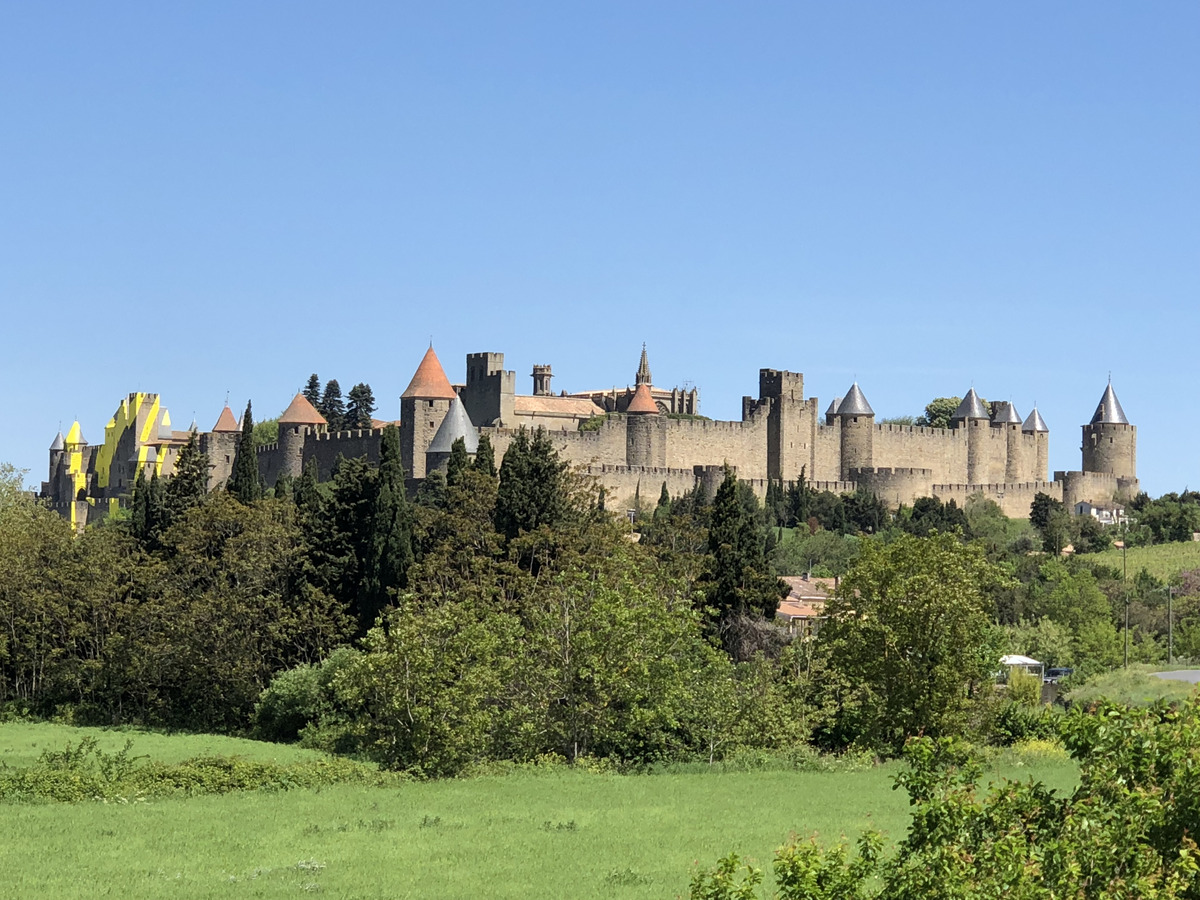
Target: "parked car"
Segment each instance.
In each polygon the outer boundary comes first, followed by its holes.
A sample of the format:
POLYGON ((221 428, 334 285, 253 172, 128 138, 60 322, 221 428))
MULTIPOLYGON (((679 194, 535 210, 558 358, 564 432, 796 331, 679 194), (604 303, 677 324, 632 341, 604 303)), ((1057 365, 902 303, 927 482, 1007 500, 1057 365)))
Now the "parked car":
POLYGON ((1055 684, 1073 674, 1074 669, 1070 667, 1052 667, 1047 669, 1044 678, 1044 683, 1048 683, 1055 684))

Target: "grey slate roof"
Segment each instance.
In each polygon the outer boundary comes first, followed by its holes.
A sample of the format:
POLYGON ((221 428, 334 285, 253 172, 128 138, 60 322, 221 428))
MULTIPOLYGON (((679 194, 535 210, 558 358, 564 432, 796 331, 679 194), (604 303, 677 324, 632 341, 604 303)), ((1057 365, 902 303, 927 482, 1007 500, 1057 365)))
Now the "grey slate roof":
POLYGON ((971 419, 990 419, 985 407, 972 386, 951 417, 951 421, 971 419))
POLYGON ((428 452, 443 453, 450 453, 454 441, 459 438, 463 438, 467 452, 472 455, 477 451, 479 442, 478 430, 472 422, 460 398, 456 395, 451 402, 449 409, 434 438, 428 448, 428 452))
POLYGON ((65 440, 61 431, 59 431, 50 448, 50 451, 60 451, 65 449, 65 440))
POLYGON ((1036 406, 1035 406, 1021 428, 1023 433, 1047 433, 1050 431, 1036 406))
POLYGON ((1109 383, 1091 420, 1090 424, 1130 424, 1113 390, 1111 383, 1109 383))
POLYGON ((826 412, 826 416, 836 416, 838 412, 838 408, 842 401, 842 397, 835 397, 831 402, 826 412))
POLYGON ((875 416, 874 412, 867 401, 856 381, 838 406, 837 412, 838 416, 875 416))
POLYGON ((1021 424, 1022 421, 1013 404, 1008 401, 999 401, 994 404, 994 409, 995 413, 992 419, 993 424, 999 425, 1014 424, 1021 424))

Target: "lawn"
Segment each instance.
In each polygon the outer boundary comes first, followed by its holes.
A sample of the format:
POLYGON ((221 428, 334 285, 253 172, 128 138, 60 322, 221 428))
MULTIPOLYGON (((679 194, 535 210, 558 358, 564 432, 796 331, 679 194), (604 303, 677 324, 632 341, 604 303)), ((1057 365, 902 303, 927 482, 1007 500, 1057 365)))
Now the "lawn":
MULTIPOLYGON (((315 893, 336 898, 467 897, 682 897, 697 860, 706 865, 733 848, 768 866, 773 849, 791 832, 854 836, 870 825, 897 839, 908 825, 907 798, 891 787, 896 764, 855 772, 771 772, 618 776, 563 770, 372 788, 353 785, 278 793, 245 793, 136 803, 26 804, 5 806, 0 821, 0 861, 5 897, 283 898, 315 893)), ((132 736, 134 751, 178 760, 195 752, 236 752, 262 759, 286 759, 293 749, 221 738, 169 736, 0 724, 0 745, 9 764, 31 763, 40 746, 56 747, 83 734, 102 735, 106 746, 118 749, 132 736)), ((1077 777, 1072 763, 1054 760, 1023 766, 1010 759, 996 773, 1042 780, 1067 789, 1077 777)))
MULTIPOLYGON (((1132 577, 1143 568, 1155 577, 1164 581, 1181 571, 1200 568, 1200 542, 1179 542, 1141 547, 1133 547, 1126 550, 1126 562, 1129 576, 1132 577)), ((1117 569, 1122 570, 1122 550, 1115 548, 1111 548, 1091 557, 1117 569)))

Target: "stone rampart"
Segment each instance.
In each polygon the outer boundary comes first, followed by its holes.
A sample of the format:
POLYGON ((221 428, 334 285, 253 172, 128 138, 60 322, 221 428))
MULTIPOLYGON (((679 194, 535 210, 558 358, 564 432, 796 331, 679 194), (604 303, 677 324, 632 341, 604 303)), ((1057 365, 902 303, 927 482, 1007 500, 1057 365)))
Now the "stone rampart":
POLYGON ((975 495, 981 495, 997 503, 1005 515, 1014 518, 1028 518, 1034 497, 1040 492, 1061 501, 1063 497, 1063 486, 1061 482, 1028 481, 1017 483, 995 483, 973 484, 968 483, 932 484, 932 494, 944 503, 954 500, 957 506, 963 507, 969 498, 975 495))
POLYGON ((695 466, 727 463, 737 469, 743 478, 767 478, 767 416, 755 415, 744 422, 666 419, 666 463, 669 468, 691 468, 695 466))
POLYGON ((664 483, 673 498, 691 491, 696 483, 696 473, 691 469, 678 469, 663 467, 637 467, 604 465, 582 466, 579 471, 586 475, 594 478, 606 489, 606 507, 611 511, 634 508, 634 496, 639 496, 643 506, 653 506, 657 503, 664 483))
POLYGON ((848 471, 849 481, 877 496, 893 509, 902 504, 911 505, 917 498, 929 495, 932 487, 933 473, 929 468, 898 467, 852 468, 848 471))

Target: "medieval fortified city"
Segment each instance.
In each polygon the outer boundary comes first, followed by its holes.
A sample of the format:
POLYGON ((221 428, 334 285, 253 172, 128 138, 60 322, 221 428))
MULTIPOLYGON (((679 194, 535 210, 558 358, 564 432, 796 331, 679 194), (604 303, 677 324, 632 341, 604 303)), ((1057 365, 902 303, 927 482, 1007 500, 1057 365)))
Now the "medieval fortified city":
MULTIPOLYGON (((611 390, 553 393, 551 365, 533 365, 531 394, 518 393, 516 371, 505 370, 503 353, 468 353, 465 383, 452 384, 431 345, 399 400, 402 463, 411 483, 446 465, 454 439, 462 438, 472 455, 482 434, 488 435, 499 462, 518 429, 546 429, 562 458, 599 482, 618 501, 658 496, 663 486, 675 497, 701 484, 713 495, 728 466, 762 498, 769 482, 806 478, 813 489, 849 494, 862 487, 894 508, 930 496, 962 506, 975 494, 995 501, 1007 517, 1028 518, 1033 498, 1041 492, 1071 508, 1084 501, 1099 505, 1137 496, 1136 428, 1127 418, 1110 383, 1105 387, 1092 419, 1082 426, 1082 469, 1048 473, 1049 428, 1035 406, 1023 419, 1014 404, 1000 400, 989 411, 972 387, 954 412, 949 428, 881 424, 857 382, 822 410, 818 397, 805 397, 803 373, 761 368, 757 397, 743 396, 741 421, 711 421, 700 416, 698 391, 655 387, 645 347, 632 386, 611 390)), ((138 473, 170 478, 177 455, 194 431, 210 465, 209 490, 222 486, 233 472, 241 426, 227 405, 209 431, 173 429, 169 411, 156 393, 131 393, 121 401, 98 443, 88 443, 78 422, 54 438, 41 497, 79 528, 128 500, 138 473)), ((299 477, 309 459, 316 461, 322 480, 328 480, 338 457, 377 460, 384 421, 373 420, 371 429, 332 432, 310 401, 298 392, 279 418, 278 442, 257 448, 259 473, 269 487, 282 476, 299 477)))

